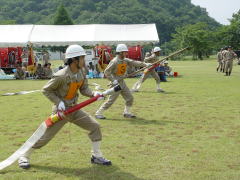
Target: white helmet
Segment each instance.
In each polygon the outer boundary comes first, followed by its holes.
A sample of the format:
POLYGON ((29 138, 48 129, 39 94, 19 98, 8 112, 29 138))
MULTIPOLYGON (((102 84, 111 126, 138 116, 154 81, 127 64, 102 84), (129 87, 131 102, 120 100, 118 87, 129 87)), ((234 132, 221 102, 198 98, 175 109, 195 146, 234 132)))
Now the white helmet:
POLYGON ((153 53, 154 51, 154 53, 157 52, 161 51, 161 48, 159 47, 154 47, 153 53))
POLYGON ((65 58, 66 59, 67 59, 80 56, 85 56, 86 54, 85 50, 79 45, 71 45, 66 49, 65 58))
POLYGON ((116 50, 116 52, 128 52, 128 49, 126 45, 124 44, 118 44, 116 50))

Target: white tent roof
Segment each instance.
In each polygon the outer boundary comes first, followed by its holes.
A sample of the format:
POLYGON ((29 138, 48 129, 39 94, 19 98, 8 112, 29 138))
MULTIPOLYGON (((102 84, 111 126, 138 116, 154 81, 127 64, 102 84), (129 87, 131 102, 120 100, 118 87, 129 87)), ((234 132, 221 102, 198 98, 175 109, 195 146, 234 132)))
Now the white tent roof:
POLYGON ((55 46, 62 45, 78 44, 83 45, 93 45, 100 44, 111 45, 115 45, 119 43, 124 43, 130 45, 138 45, 150 43, 154 43, 159 42, 159 40, 155 24, 144 24, 122 25, 95 24, 94 24, 90 25, 0 25, 0 47, 13 46, 24 46, 29 43, 31 43, 36 46, 47 45, 55 46))
POLYGON ((25 46, 28 44, 30 37, 32 31, 34 26, 32 25, 0 25, 0 47, 19 46, 25 46))

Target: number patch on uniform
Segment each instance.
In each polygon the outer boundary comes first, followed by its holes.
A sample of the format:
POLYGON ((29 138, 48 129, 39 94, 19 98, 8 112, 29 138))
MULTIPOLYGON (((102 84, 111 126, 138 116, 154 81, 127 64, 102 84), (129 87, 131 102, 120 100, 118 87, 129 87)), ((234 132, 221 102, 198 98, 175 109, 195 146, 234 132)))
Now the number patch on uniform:
POLYGON ((79 82, 73 82, 70 84, 68 92, 66 96, 65 97, 66 100, 69 100, 75 97, 76 94, 78 89, 83 85, 83 80, 79 82))
POLYGON ((126 71, 127 67, 127 64, 118 64, 117 69, 117 70, 116 74, 119 75, 124 75, 126 71))

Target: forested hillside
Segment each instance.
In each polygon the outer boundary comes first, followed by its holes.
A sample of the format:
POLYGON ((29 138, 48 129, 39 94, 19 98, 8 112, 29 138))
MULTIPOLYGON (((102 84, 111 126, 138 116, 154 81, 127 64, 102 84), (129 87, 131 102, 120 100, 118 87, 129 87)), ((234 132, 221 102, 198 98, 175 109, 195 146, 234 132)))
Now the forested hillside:
POLYGON ((190 0, 68 0, 66 1, 58 0, 0 0, 0 23, 3 24, 9 23, 24 24, 53 24, 53 19, 57 9, 60 4, 64 4, 75 24, 104 23, 128 24, 131 23, 156 23, 160 37, 163 42, 170 40, 171 34, 175 32, 176 27, 181 27, 187 24, 193 24, 197 22, 205 22, 212 28, 218 27, 219 25, 215 20, 209 17, 205 9, 193 5, 190 0))

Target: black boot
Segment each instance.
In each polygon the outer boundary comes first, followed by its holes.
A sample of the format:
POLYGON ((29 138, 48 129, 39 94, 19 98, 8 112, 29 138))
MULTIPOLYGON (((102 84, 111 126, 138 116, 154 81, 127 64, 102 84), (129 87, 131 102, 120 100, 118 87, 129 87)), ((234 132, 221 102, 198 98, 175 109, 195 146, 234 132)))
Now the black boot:
POLYGON ((226 72, 225 76, 228 76, 228 72, 226 72))
POLYGON ((218 73, 219 68, 217 68, 216 70, 218 73))
POLYGON ((229 77, 231 74, 231 70, 228 74, 229 77))
POLYGON ((122 115, 126 118, 136 118, 136 116, 130 113, 129 114, 125 113, 122 115))
POLYGON ((106 159, 102 157, 98 157, 100 158, 93 156, 91 158, 91 163, 94 164, 107 165, 107 166, 112 165, 111 161, 106 159))

